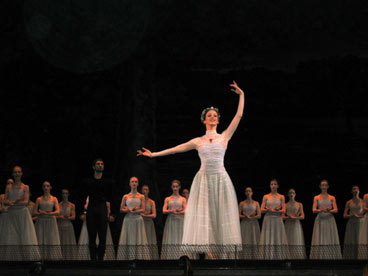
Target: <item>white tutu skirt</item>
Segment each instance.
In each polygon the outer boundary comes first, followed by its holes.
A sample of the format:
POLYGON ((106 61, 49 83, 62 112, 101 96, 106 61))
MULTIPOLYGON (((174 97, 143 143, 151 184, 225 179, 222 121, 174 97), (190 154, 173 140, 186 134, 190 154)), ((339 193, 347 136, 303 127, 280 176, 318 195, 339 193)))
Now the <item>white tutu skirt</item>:
POLYGON ((159 259, 158 251, 156 234, 155 227, 154 223, 152 218, 144 218, 144 223, 146 232, 147 240, 150 252, 151 258, 152 260, 156 260, 159 259))
POLYGON ((145 228, 144 222, 142 216, 138 214, 133 214, 129 213, 125 215, 121 233, 120 235, 118 251, 117 256, 117 260, 126 260, 141 259, 148 260, 151 258, 149 250, 145 228))
POLYGON ((241 221, 240 225, 241 229, 242 245, 242 251, 239 252, 239 259, 255 259, 257 258, 258 246, 260 238, 260 228, 259 223, 257 219, 251 219, 243 218, 241 221))
MULTIPOLYGON (((90 260, 89 243, 88 231, 87 228, 86 221, 84 221, 82 225, 82 226, 78 242, 78 248, 77 259, 80 260, 90 260)), ((109 224, 107 224, 106 243, 106 248, 104 258, 104 260, 115 260, 115 252, 110 229, 109 224)), ((97 246, 99 243, 99 239, 97 234, 96 241, 97 246)))
POLYGON ((290 259, 305 259, 307 258, 305 248, 305 244, 303 231, 302 226, 300 220, 294 219, 286 219, 285 222, 285 230, 288 242, 289 252, 290 256, 290 259))
POLYGON ((368 258, 368 212, 364 217, 362 221, 361 229, 360 234, 359 240, 358 259, 363 259, 367 260, 368 258))
POLYGON ((78 254, 77 249, 75 235, 74 229, 73 225, 71 221, 67 219, 58 219, 57 221, 60 240, 61 247, 62 251, 63 259, 68 260, 73 260, 77 259, 78 254))
POLYGON ((260 239, 259 252, 259 259, 288 259, 289 257, 288 243, 284 225, 282 218, 280 214, 273 214, 267 213, 264 217, 260 239))
POLYGON ((219 250, 219 253, 233 252, 241 250, 241 244, 240 221, 238 211, 237 199, 235 191, 229 175, 225 172, 214 174, 206 174, 202 172, 198 172, 195 177, 192 184, 189 199, 187 205, 184 222, 184 229, 182 243, 191 252, 203 253, 204 252, 213 252, 219 250))
POLYGON ((342 258, 340 245, 338 233, 336 224, 335 219, 333 215, 329 213, 319 213, 316 218, 314 225, 312 238, 310 255, 310 259, 340 259, 342 258))
POLYGON ((40 260, 41 257, 38 246, 37 238, 33 222, 28 208, 24 206, 15 206, 9 208, 8 212, 1 213, 0 230, 0 245, 1 249, 0 256, 0 260, 17 261, 33 261, 40 260))
POLYGON ((179 216, 171 214, 167 217, 164 229, 161 254, 161 259, 171 259, 176 260, 180 258, 183 254, 181 246, 183 235, 184 220, 183 216, 179 216))
POLYGON ((46 260, 57 260, 62 259, 62 256, 60 244, 60 240, 58 228, 55 216, 44 215, 40 215, 37 219, 35 226, 37 237, 41 252, 42 258, 46 260))

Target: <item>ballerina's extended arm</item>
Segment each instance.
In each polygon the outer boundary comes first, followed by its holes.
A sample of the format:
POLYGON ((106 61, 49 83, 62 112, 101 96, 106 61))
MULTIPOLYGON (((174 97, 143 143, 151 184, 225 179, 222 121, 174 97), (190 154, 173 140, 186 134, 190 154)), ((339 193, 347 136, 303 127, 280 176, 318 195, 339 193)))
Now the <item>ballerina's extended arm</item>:
POLYGON ((149 157, 156 157, 174 154, 182 152, 184 152, 195 149, 196 148, 196 144, 194 143, 194 139, 192 139, 192 140, 172 148, 168 149, 158 152, 152 152, 149 150, 143 147, 142 150, 138 150, 137 156, 141 156, 141 155, 149 157))
POLYGON ((236 93, 239 94, 239 100, 237 112, 232 121, 228 127, 224 132, 224 133, 227 138, 227 139, 231 139, 232 136, 236 130, 243 115, 244 105, 244 92, 239 87, 235 81, 234 80, 232 84, 229 85, 233 88, 231 90, 236 93))

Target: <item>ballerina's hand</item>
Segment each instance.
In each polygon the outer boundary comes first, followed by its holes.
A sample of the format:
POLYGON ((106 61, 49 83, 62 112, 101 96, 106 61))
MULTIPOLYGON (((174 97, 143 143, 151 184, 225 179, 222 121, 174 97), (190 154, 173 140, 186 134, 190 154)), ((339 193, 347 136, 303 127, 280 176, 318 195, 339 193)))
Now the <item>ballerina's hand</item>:
POLYGON ((141 155, 145 156, 150 157, 152 156, 152 152, 149 150, 143 147, 142 146, 142 150, 137 150, 137 156, 141 156, 141 155))
POLYGON ((232 87, 231 90, 232 91, 240 95, 245 93, 243 91, 240 87, 239 87, 235 81, 234 80, 232 84, 229 85, 232 87))

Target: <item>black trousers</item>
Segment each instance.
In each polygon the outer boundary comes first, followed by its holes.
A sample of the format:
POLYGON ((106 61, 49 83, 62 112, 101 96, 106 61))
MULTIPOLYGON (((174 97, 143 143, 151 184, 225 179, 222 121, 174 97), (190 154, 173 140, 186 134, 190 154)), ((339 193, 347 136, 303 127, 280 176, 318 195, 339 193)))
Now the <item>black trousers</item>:
POLYGON ((87 214, 86 216, 87 228, 89 239, 89 244, 90 254, 91 260, 103 260, 106 248, 106 238, 108 222, 106 202, 99 202, 93 203, 88 205, 87 214), (97 234, 99 239, 99 245, 97 249, 96 240, 97 234))

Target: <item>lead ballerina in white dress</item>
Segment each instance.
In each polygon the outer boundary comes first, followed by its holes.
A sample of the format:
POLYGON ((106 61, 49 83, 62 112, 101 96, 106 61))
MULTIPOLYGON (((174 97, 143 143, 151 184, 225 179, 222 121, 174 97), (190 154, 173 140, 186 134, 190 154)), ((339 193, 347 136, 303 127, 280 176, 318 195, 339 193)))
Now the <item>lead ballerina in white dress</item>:
POLYGON ((304 215, 303 204, 295 200, 296 193, 294 189, 289 189, 288 195, 289 197, 289 201, 286 205, 286 211, 283 217, 285 221, 285 231, 287 236, 290 259, 306 259, 305 243, 304 238, 303 230, 300 221, 304 219, 304 215))
POLYGON ((335 219, 333 215, 338 212, 338 210, 335 197, 330 195, 327 193, 329 185, 327 180, 322 180, 320 184, 321 194, 314 197, 313 208, 313 212, 318 214, 315 220, 312 237, 310 256, 310 259, 342 259, 339 237, 336 223, 335 219))
POLYGON ((220 134, 215 131, 219 122, 219 113, 217 108, 206 108, 202 113, 201 120, 206 127, 206 134, 201 137, 195 138, 185 143, 169 149, 158 152, 152 152, 145 148, 138 150, 138 156, 143 155, 149 157, 158 157, 187 151, 197 149, 201 162, 201 168, 194 178, 191 188, 185 216, 183 238, 182 243, 188 247, 192 253, 212 252, 215 248, 220 246, 223 252, 227 252, 231 253, 241 249, 241 235, 236 193, 231 180, 224 167, 224 157, 228 143, 237 128, 243 114, 244 104, 244 93, 234 81, 231 85, 233 91, 239 95, 238 111, 227 129, 220 134))
POLYGON ((258 220, 261 218, 261 213, 260 206, 258 202, 252 199, 253 192, 251 187, 246 187, 245 191, 246 199, 239 204, 239 215, 241 219, 241 224, 242 246, 242 250, 239 255, 239 259, 256 259, 257 257, 258 246, 260 238, 260 228, 258 220))

